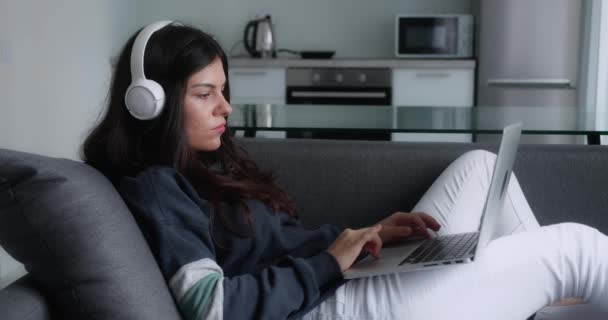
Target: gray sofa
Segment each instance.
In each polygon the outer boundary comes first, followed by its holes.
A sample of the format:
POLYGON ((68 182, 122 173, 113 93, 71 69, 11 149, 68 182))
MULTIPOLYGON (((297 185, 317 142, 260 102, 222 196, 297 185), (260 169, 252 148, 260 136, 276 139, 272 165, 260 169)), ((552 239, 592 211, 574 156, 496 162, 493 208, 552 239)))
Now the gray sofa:
MULTIPOLYGON (((29 274, 0 292, 0 319, 180 319, 179 314, 160 272, 134 220, 111 184, 95 170, 79 162, 0 149, 0 244, 14 257, 25 264, 29 274)), ((262 168, 274 171, 280 184, 295 197, 304 224, 312 226, 325 223, 356 227, 368 225, 395 211, 409 211, 434 180, 450 162, 468 150, 480 148, 496 152, 496 146, 469 144, 366 142, 305 140, 240 139, 240 143, 262 168)), ((574 221, 591 225, 606 233, 608 226, 608 148, 600 146, 521 145, 514 170, 541 224, 574 221)))

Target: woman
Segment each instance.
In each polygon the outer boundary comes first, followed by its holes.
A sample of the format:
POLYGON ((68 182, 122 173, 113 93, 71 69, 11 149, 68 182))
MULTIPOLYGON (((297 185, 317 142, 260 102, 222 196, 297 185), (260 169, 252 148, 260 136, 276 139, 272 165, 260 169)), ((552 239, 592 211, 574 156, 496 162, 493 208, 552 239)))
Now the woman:
POLYGON ((492 166, 494 155, 480 151, 468 152, 449 166, 420 201, 412 213, 396 212, 372 227, 355 230, 342 230, 330 225, 308 230, 298 224, 293 201, 233 143, 225 122, 230 113, 227 57, 216 41, 200 30, 180 25, 167 25, 150 31, 143 47, 133 37, 125 45, 114 74, 107 114, 82 145, 84 160, 107 175, 117 187, 136 218, 186 319, 278 319, 303 316, 308 319, 366 318, 457 319, 461 318, 522 319, 546 305, 570 296, 599 305, 608 303, 608 258, 596 252, 608 252, 608 239, 594 229, 580 225, 566 224, 540 228, 525 199, 515 177, 511 180, 501 233, 507 236, 495 240, 475 263, 435 271, 431 270, 345 281, 341 274, 366 252, 378 257, 382 244, 416 235, 430 237, 430 230, 446 234, 477 229, 492 166), (164 89, 165 97, 157 116, 144 121, 124 99, 133 78, 129 60, 140 52, 146 78, 156 81, 164 89))

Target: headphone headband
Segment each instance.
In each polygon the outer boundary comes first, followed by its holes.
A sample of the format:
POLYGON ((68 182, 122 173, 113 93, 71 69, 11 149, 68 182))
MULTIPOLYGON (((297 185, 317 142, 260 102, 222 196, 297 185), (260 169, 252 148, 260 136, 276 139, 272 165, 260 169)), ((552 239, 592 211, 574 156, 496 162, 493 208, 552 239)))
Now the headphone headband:
POLYGON ((137 79, 145 79, 144 68, 144 59, 146 46, 149 39, 153 33, 174 22, 172 21, 160 21, 149 24, 145 27, 139 33, 133 45, 131 52, 131 67, 132 81, 135 81, 137 79))
MULTIPOLYGON (((165 94, 161 85, 155 81, 146 79, 144 71, 144 63, 145 51, 147 43, 152 34, 168 25, 174 23, 171 21, 158 21, 144 27, 137 36, 133 44, 131 51, 131 73, 132 81, 125 94, 125 105, 130 113, 136 118, 142 120, 149 120, 154 118, 160 114, 164 106, 165 94)), ((177 22, 176 25, 182 25, 177 22)))

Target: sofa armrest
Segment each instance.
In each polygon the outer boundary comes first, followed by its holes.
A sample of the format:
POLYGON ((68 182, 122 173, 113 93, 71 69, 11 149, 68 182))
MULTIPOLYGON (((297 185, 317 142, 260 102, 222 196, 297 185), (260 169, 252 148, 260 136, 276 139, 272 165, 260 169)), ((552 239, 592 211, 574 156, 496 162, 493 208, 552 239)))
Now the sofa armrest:
POLYGON ((50 307, 46 299, 29 276, 27 275, 20 279, 0 291, 0 317, 4 320, 49 320, 53 319, 50 307))

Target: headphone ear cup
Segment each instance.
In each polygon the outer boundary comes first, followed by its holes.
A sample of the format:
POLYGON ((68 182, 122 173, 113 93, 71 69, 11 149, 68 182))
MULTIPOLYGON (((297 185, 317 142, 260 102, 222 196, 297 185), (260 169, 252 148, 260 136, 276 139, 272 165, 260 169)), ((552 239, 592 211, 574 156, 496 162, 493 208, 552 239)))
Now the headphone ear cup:
POLYGON ((162 86, 153 80, 145 79, 138 79, 129 86, 125 95, 125 104, 131 115, 140 120, 149 120, 158 116, 161 112, 163 108, 165 100, 165 94, 162 86))

